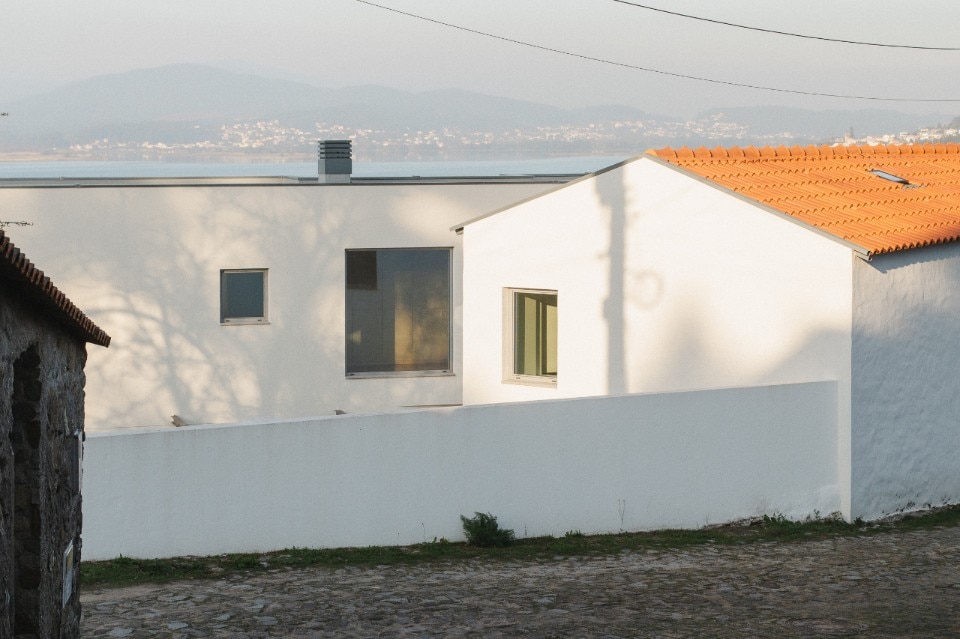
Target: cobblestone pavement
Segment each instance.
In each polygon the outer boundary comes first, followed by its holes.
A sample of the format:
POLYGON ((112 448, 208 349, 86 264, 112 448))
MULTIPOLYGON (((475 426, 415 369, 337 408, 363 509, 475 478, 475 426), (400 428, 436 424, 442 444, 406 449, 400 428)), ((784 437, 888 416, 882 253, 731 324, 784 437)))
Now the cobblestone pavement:
POLYGON ((760 543, 741 546, 699 546, 680 550, 623 552, 617 556, 513 562, 488 561, 368 568, 281 570, 236 575, 217 580, 83 591, 82 637, 237 637, 393 638, 476 637, 586 638, 697 637, 726 638, 773 637, 960 637, 960 526, 911 532, 800 543, 760 543))

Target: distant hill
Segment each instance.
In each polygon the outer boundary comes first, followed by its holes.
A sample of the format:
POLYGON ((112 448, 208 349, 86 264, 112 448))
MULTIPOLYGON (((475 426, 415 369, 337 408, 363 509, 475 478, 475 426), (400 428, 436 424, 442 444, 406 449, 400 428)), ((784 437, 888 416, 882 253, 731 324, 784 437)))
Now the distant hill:
POLYGON ((391 153, 390 158, 464 158, 507 154, 526 155, 636 154, 652 146, 821 143, 841 137, 852 128, 857 136, 896 133, 952 120, 943 114, 914 115, 882 110, 820 111, 759 106, 707 110, 690 122, 617 104, 568 109, 452 88, 417 93, 377 86, 329 89, 298 82, 195 65, 173 65, 96 77, 4 105, 9 114, 0 125, 0 152, 42 152, 87 149, 103 151, 97 158, 143 158, 143 148, 165 153, 307 153, 319 130, 360 137, 369 155, 391 153), (264 133, 260 144, 224 143, 224 127, 246 127, 244 135, 255 135, 261 122, 269 122, 275 131, 264 133), (435 134, 416 138, 420 131, 435 134))
POLYGON ((175 65, 125 73, 99 76, 9 104, 7 110, 17 115, 17 126, 32 129, 45 129, 57 126, 67 130, 105 124, 154 121, 185 121, 258 117, 278 110, 306 108, 328 97, 331 91, 307 85, 233 73, 196 65, 175 65))
MULTIPOLYGON (((495 130, 587 122, 592 116, 587 111, 568 111, 551 106, 452 89, 413 93, 377 86, 326 89, 302 83, 237 73, 198 65, 175 65, 96 77, 5 105, 5 110, 16 116, 0 134, 18 136, 59 132, 69 137, 109 127, 171 122, 196 123, 227 123, 240 120, 286 119, 295 124, 334 123, 352 127, 392 129, 418 129, 448 126, 495 130)), ((612 109, 624 117, 641 118, 646 114, 630 107, 604 107, 608 114, 612 109)))

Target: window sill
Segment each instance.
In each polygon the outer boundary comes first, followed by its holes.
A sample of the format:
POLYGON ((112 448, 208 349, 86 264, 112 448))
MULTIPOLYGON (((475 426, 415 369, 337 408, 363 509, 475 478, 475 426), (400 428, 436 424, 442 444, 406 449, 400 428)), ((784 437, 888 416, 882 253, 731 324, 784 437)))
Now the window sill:
POLYGON ((518 375, 512 375, 503 379, 502 382, 506 384, 510 384, 528 386, 535 386, 549 388, 557 388, 557 377, 551 377, 526 376, 518 375))
POLYGON ((387 378, 433 377, 455 377, 455 372, 447 370, 439 371, 410 371, 388 372, 368 372, 346 373, 346 379, 364 379, 387 378))
POLYGON ((240 319, 236 320, 232 320, 219 322, 221 326, 239 326, 264 325, 268 325, 271 323, 269 321, 264 319, 260 320, 256 319, 240 319))

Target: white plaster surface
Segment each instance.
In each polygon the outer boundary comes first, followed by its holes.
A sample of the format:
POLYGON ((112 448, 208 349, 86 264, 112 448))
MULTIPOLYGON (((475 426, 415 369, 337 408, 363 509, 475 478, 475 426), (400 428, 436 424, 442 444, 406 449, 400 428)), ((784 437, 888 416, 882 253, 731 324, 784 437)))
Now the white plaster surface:
POLYGON ((960 501, 960 338, 960 244, 950 244, 875 257, 870 263, 858 262, 855 271, 855 297, 853 335, 853 517, 873 518, 894 512, 915 510, 960 501))
MULTIPOLYGON (((464 404, 826 380, 839 381, 838 418, 842 435, 837 443, 841 477, 849 477, 851 271, 854 258, 849 248, 646 156, 592 177, 588 177, 491 216, 467 224, 464 229, 464 404), (558 291, 559 337, 557 386, 526 386, 503 382, 504 287, 549 289, 558 291)), ((848 515, 849 481, 844 479, 844 515, 848 515)))
POLYGON ((489 511, 520 536, 561 535, 573 529, 588 533, 705 525, 776 512, 795 519, 840 508, 836 441, 837 383, 821 383, 490 405, 373 415, 351 415, 299 421, 91 433, 87 438, 84 462, 84 558, 157 557, 313 547, 413 544, 440 538, 463 539, 458 515, 489 511))
POLYGON ((852 255, 850 249, 645 157, 595 177, 582 180, 510 209, 467 225, 464 230, 465 403, 473 403, 835 379, 849 380, 852 255), (502 322, 502 289, 508 287, 558 290, 559 313, 559 369, 556 390, 502 383, 502 322))
POLYGON ((87 430, 169 424, 174 413, 191 424, 332 414, 334 410, 365 411, 387 410, 409 405, 455 404, 461 402, 460 309, 460 238, 449 230, 451 225, 552 187, 544 184, 279 185, 58 188, 0 188, 0 211, 33 225, 15 228, 15 241, 73 301, 113 338, 110 349, 87 362, 87 430), (345 248, 454 247, 453 267, 454 376, 346 379, 344 372, 344 252, 345 248), (226 268, 269 268, 269 325, 223 326, 219 325, 219 270, 226 268))

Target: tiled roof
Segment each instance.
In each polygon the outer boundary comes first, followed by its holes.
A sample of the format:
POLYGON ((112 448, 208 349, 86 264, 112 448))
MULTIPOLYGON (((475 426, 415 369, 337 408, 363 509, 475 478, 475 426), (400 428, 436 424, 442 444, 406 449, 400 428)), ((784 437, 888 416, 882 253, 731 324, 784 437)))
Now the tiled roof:
POLYGON ((650 150, 650 154, 864 249, 869 254, 877 254, 960 240, 960 145, 918 144, 899 146, 831 146, 695 149, 690 148, 650 150), (903 178, 906 183, 883 178, 871 170, 903 178))
POLYGON ((0 229, 0 286, 15 288, 47 311, 52 319, 60 323, 87 342, 106 347, 110 342, 110 336, 97 326, 60 291, 41 270, 37 269, 0 229))

